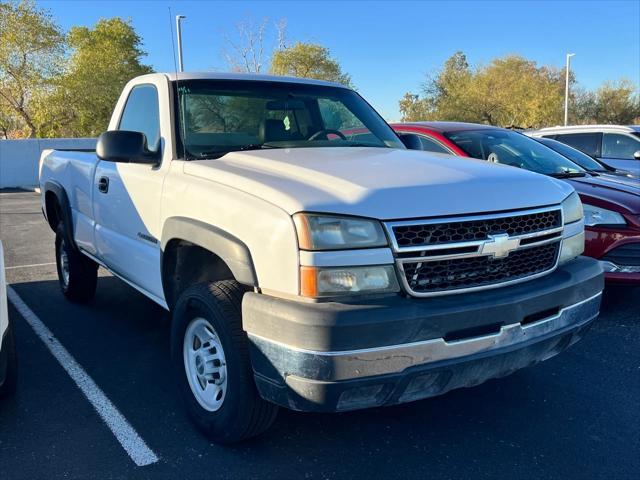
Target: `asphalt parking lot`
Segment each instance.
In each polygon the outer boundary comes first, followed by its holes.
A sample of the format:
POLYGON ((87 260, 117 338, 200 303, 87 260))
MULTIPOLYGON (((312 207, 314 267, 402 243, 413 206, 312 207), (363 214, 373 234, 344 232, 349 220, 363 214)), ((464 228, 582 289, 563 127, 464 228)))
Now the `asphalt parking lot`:
POLYGON ((103 272, 95 301, 85 307, 67 303, 58 289, 53 252, 53 235, 41 215, 37 193, 1 192, 0 197, 0 236, 5 246, 8 282, 16 293, 90 377, 159 459, 145 467, 136 465, 90 403, 23 316, 10 304, 9 314, 16 330, 20 366, 17 396, 0 403, 0 479, 9 480, 20 478, 391 478, 637 478, 640 465, 640 287, 609 287, 605 293, 602 314, 584 340, 564 353, 534 367, 474 388, 459 390, 437 398, 394 407, 340 414, 301 414, 282 410, 275 425, 266 435, 239 446, 223 447, 212 444, 194 430, 182 410, 169 373, 169 316, 161 308, 119 280, 103 272))

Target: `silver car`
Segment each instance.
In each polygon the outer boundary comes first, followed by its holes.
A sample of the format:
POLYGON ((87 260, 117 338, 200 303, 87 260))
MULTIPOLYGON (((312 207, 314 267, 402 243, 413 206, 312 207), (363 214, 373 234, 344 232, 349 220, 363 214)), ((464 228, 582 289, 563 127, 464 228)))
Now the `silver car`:
POLYGON ((576 148, 614 168, 629 171, 636 175, 640 174, 640 125, 629 126, 607 125, 583 125, 581 126, 551 127, 532 132, 526 132, 531 136, 536 137, 551 138, 576 148))

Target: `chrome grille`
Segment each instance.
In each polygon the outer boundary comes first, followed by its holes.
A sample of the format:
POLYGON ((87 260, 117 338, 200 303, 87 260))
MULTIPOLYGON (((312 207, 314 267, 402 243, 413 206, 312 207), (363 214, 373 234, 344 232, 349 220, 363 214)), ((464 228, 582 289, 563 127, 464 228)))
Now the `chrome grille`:
POLYGON ((512 215, 499 218, 491 218, 479 220, 463 220, 423 224, 409 224, 392 226, 394 236, 399 247, 411 247, 487 239, 489 234, 496 233, 506 233, 512 236, 542 231, 562 226, 561 214, 559 210, 553 210, 526 214, 512 215))
POLYGON ((404 265, 404 272, 408 284, 411 291, 419 293, 438 292, 469 288, 494 284, 523 278, 550 270, 555 265, 559 248, 559 242, 515 251, 503 259, 494 259, 488 256, 473 257, 462 260, 445 260, 409 263, 404 265))
POLYGON ((428 296, 473 291, 531 279, 548 273, 556 267, 558 260, 563 228, 562 212, 559 206, 539 209, 482 216, 391 222, 384 224, 393 244, 398 272, 408 293, 415 296, 428 296))

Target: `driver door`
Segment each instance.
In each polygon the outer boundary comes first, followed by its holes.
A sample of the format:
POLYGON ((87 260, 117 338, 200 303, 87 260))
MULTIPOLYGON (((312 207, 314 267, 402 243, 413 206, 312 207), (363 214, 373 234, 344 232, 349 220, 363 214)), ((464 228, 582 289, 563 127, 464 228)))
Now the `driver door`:
MULTIPOLYGON (((94 195, 95 241, 98 257, 115 273, 154 299, 163 299, 160 268, 160 228, 159 223, 162 188, 169 161, 165 161, 158 165, 99 161, 96 170, 94 185, 94 195)), ((120 118, 115 120, 115 130, 139 131, 145 134, 149 150, 157 151, 163 148, 160 126, 160 104, 158 96, 158 85, 150 84, 135 85, 129 92, 120 118)))

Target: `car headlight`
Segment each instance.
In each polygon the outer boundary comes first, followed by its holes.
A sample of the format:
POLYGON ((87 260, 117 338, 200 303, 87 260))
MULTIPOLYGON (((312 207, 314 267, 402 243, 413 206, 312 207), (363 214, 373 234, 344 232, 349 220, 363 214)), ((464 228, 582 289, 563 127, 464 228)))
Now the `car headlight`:
POLYGON ((573 192, 572 194, 565 199, 562 203, 562 208, 564 220, 564 224, 572 223, 581 220, 583 216, 583 206, 581 201, 577 193, 573 192))
POLYGON ((372 293, 397 292, 399 288, 393 265, 379 265, 373 266, 333 267, 323 267, 301 266, 301 295, 308 297, 320 297, 360 293, 372 293))
POLYGON ((299 247, 304 250, 322 250, 366 248, 387 246, 388 244, 385 234, 381 225, 378 221, 363 218, 342 216, 335 216, 319 214, 299 213, 293 216, 298 238, 299 247))
POLYGON ((604 225, 623 225, 626 223, 623 216, 619 213, 589 204, 583 204, 584 211, 585 223, 586 226, 604 225))

